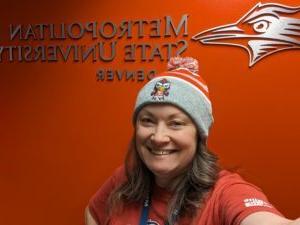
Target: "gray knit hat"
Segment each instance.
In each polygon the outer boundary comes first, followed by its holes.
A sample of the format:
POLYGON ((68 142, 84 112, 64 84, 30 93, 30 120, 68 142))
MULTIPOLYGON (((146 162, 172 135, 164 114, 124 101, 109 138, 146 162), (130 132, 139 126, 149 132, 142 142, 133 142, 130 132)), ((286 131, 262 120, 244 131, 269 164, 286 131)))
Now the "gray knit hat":
POLYGON ((190 116, 197 126, 200 136, 206 140, 208 136, 210 127, 211 127, 213 120, 211 103, 208 94, 208 88, 203 79, 198 75, 198 61, 190 57, 172 57, 168 64, 168 71, 155 75, 153 79, 148 82, 139 92, 137 98, 133 118, 134 124, 138 113, 144 105, 153 104, 171 104, 176 106, 185 112, 190 116))

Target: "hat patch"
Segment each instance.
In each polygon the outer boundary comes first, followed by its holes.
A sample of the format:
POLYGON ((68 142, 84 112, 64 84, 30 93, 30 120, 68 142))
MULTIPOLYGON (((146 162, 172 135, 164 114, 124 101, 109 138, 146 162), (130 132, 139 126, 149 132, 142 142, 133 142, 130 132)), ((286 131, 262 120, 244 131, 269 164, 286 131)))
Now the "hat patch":
POLYGON ((169 91, 171 84, 168 80, 164 78, 156 82, 156 83, 152 92, 151 91, 152 100, 160 101, 164 100, 165 95, 166 96, 169 96, 169 91))

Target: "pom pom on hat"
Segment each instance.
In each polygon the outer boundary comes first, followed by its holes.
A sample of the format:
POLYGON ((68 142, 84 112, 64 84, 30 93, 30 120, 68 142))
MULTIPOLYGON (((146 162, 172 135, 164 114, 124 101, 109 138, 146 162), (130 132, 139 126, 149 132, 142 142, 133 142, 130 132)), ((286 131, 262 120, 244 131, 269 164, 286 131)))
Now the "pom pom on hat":
POLYGON ((208 93, 208 88, 205 82, 198 73, 198 61, 190 57, 179 57, 177 56, 170 59, 167 67, 168 71, 155 75, 153 79, 148 82, 139 92, 137 97, 133 119, 134 124, 135 124, 138 112, 146 105, 151 104, 171 104, 176 106, 189 115, 196 125, 198 129, 199 134, 203 141, 206 141, 209 133, 209 130, 213 122, 212 108, 208 93))
POLYGON ((169 63, 168 61, 167 67, 168 71, 170 71, 174 70, 178 68, 185 68, 192 72, 197 74, 199 69, 198 62, 197 60, 191 57, 182 57, 176 56, 178 57, 174 57, 170 58, 169 63))

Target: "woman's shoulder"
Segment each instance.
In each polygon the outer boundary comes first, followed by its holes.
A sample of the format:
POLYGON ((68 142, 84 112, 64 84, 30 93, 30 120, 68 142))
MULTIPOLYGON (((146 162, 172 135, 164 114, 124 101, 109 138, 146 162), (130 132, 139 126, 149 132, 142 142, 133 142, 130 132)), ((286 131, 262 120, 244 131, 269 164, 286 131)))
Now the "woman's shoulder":
POLYGON ((216 182, 213 189, 210 194, 210 196, 219 200, 222 199, 227 201, 228 200, 239 199, 239 200, 243 199, 243 201, 247 195, 250 199, 251 196, 257 196, 265 198, 262 190, 254 184, 245 180, 241 175, 236 172, 232 172, 227 170, 224 170, 220 171, 216 182))
POLYGON ((102 221, 105 216, 105 212, 107 200, 112 191, 120 185, 126 180, 125 169, 124 165, 122 165, 117 168, 116 168, 112 174, 101 186, 92 197, 89 201, 89 211, 94 219, 99 223, 99 221, 102 221))
MULTIPOLYGON (((211 224, 240 224, 241 221, 249 215, 256 212, 267 211, 278 215, 282 215, 276 209, 268 200, 262 190, 253 184, 245 180, 242 176, 235 172, 231 172, 226 170, 223 170, 219 172, 218 178, 213 189, 210 193, 207 199, 206 204, 206 208, 205 212, 209 215, 212 214, 217 215, 213 220, 221 219, 222 222, 218 221, 211 224)), ((203 215, 207 215, 204 212, 203 215)))
POLYGON ((122 183, 126 180, 126 176, 125 167, 124 165, 121 165, 115 169, 112 174, 103 184, 100 189, 104 187, 104 188, 108 188, 110 191, 122 183))
POLYGON ((123 164, 121 165, 115 169, 111 177, 113 179, 114 179, 115 182, 118 183, 120 182, 121 183, 125 181, 126 179, 126 174, 125 165, 123 164))
POLYGON ((125 169, 124 165, 122 165, 117 168, 116 168, 112 174, 100 187, 93 196, 91 200, 94 201, 100 201, 102 202, 106 200, 112 191, 126 180, 126 176, 125 169))
POLYGON ((245 180, 241 175, 236 172, 232 172, 227 170, 221 170, 218 175, 218 177, 215 185, 215 189, 218 188, 225 188, 232 185, 236 185, 240 184, 249 185, 256 188, 256 189, 260 189, 259 188, 245 180))

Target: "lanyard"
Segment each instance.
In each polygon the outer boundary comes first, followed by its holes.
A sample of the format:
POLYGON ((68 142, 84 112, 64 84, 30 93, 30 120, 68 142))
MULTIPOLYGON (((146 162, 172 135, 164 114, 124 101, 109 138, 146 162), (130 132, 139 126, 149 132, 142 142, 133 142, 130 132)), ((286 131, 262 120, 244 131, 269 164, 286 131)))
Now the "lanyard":
MULTIPOLYGON (((140 221, 139 225, 147 225, 148 218, 150 206, 151 206, 151 198, 150 193, 147 198, 145 200, 143 204, 143 209, 141 214, 140 221)), ((174 223, 178 214, 178 212, 176 209, 174 214, 173 212, 172 218, 173 218, 172 220, 174 223)), ((165 224, 166 225, 170 225, 167 221, 165 224)))
POLYGON ((140 220, 140 225, 147 225, 148 216, 149 212, 149 210, 151 203, 151 199, 149 194, 148 196, 145 200, 143 204, 143 208, 140 220))

